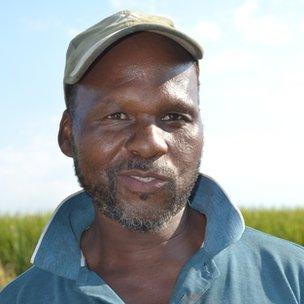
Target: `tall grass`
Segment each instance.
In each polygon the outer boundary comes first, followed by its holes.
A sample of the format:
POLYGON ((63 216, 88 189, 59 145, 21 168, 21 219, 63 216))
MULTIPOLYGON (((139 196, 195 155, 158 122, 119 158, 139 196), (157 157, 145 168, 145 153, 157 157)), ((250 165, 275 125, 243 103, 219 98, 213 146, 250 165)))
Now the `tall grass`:
POLYGON ((242 213, 244 217, 246 225, 278 237, 284 239, 297 243, 304 246, 304 208, 299 208, 295 209, 242 209, 242 213))
MULTIPOLYGON (((30 267, 30 258, 34 250, 36 244, 43 229, 50 217, 50 212, 45 214, 23 215, 0 215, 0 288, 10 281, 15 277, 30 267)), ((302 209, 284 210, 273 210, 261 209, 254 210, 242 209, 246 225, 287 240, 300 244, 304 246, 304 208, 302 209)))
POLYGON ((12 278, 21 273, 30 267, 30 258, 34 250, 35 246, 44 227, 51 214, 47 213, 45 214, 23 215, 4 215, 0 216, 0 286, 3 285, 12 278))

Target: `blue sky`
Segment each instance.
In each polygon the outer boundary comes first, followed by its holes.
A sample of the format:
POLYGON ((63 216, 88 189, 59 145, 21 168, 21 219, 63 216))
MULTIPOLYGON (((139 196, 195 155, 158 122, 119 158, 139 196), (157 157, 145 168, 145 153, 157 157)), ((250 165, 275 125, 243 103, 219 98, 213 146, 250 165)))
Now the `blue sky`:
POLYGON ((62 81, 66 49, 70 40, 78 33, 109 15, 121 9, 133 9, 163 15, 173 19, 176 26, 199 41, 206 53, 201 63, 201 109, 205 132, 205 145, 201 171, 216 179, 236 205, 250 207, 295 207, 304 205, 304 145, 303 141, 304 123, 304 14, 304 0, 298 0, 188 1, 186 8, 183 1, 143 1, 137 0, 75 1, 12 1, 1 4, 0 16, 1 20, 0 73, 1 90, 0 95, 1 114, 0 127, 0 181, 2 197, 0 204, 0 212, 30 212, 52 210, 68 195, 80 189, 75 178, 71 159, 66 158, 57 147, 57 135, 58 125, 64 106, 62 81))

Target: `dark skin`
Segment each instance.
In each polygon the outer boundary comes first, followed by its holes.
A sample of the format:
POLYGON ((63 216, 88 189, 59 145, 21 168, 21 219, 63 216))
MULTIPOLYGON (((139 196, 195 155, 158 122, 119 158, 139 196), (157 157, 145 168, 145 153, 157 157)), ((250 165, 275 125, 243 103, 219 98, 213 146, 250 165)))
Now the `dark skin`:
MULTIPOLYGON (((73 120, 67 110, 63 113, 59 134, 59 145, 64 154, 74 158, 72 147, 72 136, 81 158, 79 165, 87 183, 100 179, 101 183, 107 183, 106 177, 100 173, 107 167, 132 158, 153 159, 155 163, 169 167, 177 178, 177 189, 189 180, 202 153, 203 135, 198 103, 198 86, 196 70, 189 54, 170 39, 148 32, 142 32, 124 39, 96 62, 79 82, 76 101, 75 115, 73 120)), ((90 228, 82 234, 80 245, 89 268, 101 276, 126 303, 168 303, 181 268, 185 263, 200 247, 204 239, 206 217, 185 205, 183 209, 171 218, 165 227, 154 233, 129 230, 96 210, 96 216, 90 228)), ((144 200, 138 193, 130 191, 118 182, 118 191, 120 195, 122 207, 127 210, 130 205, 144 217, 146 210, 162 210, 166 201, 166 192, 161 190, 150 194, 144 200)))

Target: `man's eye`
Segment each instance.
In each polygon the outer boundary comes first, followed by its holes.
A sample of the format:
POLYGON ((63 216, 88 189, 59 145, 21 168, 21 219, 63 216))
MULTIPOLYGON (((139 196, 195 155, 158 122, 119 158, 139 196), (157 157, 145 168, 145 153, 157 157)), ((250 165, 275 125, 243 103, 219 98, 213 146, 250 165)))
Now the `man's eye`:
POLYGON ((161 119, 164 121, 178 121, 182 120, 185 121, 189 121, 189 119, 185 116, 180 114, 174 113, 170 113, 168 114, 161 119))
POLYGON ((127 115, 124 113, 120 112, 116 112, 116 113, 111 114, 106 117, 108 119, 123 120, 128 119, 127 115))

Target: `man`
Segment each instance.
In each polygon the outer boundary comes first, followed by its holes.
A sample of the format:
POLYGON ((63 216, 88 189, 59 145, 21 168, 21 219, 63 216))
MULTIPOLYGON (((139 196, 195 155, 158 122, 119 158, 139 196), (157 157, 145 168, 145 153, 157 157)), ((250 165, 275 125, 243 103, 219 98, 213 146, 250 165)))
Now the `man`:
POLYGON ((304 252, 302 247, 245 227, 241 214, 215 182, 199 172, 203 141, 203 132, 199 109, 198 59, 203 55, 198 44, 174 28, 169 19, 127 11, 122 11, 102 21, 74 38, 68 48, 64 82, 67 107, 63 114, 58 137, 59 145, 63 153, 73 158, 77 177, 84 190, 69 197, 60 204, 42 235, 32 257, 33 266, 5 288, 0 297, 0 303, 204 303, 304 303, 304 252))

